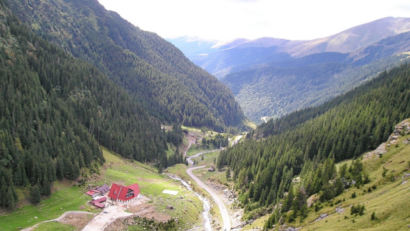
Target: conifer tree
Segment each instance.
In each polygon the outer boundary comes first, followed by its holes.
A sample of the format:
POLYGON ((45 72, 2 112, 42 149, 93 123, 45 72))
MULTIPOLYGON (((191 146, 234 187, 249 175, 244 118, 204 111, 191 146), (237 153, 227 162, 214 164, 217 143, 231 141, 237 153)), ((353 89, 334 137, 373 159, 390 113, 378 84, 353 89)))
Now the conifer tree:
POLYGON ((39 188, 37 184, 35 184, 35 185, 31 187, 30 194, 30 202, 35 205, 39 203, 41 200, 41 196, 39 188))
POLYGON ((15 199, 13 193, 12 187, 9 187, 9 190, 8 188, 6 197, 7 203, 7 208, 12 211, 15 209, 15 199))
POLYGON ((288 194, 283 204, 282 211, 282 212, 286 212, 289 211, 292 206, 294 198, 293 185, 294 184, 291 184, 288 191, 288 194))

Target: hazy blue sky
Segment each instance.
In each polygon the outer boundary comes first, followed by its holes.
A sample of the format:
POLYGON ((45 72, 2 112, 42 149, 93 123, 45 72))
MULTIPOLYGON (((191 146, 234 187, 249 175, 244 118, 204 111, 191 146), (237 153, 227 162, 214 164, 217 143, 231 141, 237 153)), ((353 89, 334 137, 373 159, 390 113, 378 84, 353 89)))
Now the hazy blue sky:
POLYGON ((142 29, 154 32, 165 38, 174 38, 184 36, 190 36, 208 40, 228 41, 237 38, 252 39, 262 37, 271 37, 298 40, 304 40, 325 37, 342 31, 346 29, 384 17, 410 17, 410 0, 346 0, 342 1, 320 0, 198 0, 99 0, 107 9, 118 12, 121 16, 142 29))

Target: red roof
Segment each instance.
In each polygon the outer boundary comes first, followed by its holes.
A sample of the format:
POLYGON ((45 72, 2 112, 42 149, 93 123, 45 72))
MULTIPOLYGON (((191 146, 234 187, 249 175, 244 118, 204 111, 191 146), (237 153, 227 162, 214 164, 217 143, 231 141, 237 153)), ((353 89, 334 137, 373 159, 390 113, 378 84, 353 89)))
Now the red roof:
POLYGON ((95 206, 99 208, 103 208, 106 206, 104 204, 100 203, 94 203, 94 207, 95 206))
POLYGON ((90 190, 85 194, 92 196, 96 193, 99 193, 99 191, 95 190, 90 190))
POLYGON ((113 183, 111 187, 111 189, 108 195, 111 199, 115 200, 119 200, 126 201, 134 198, 138 196, 140 192, 140 190, 138 184, 134 184, 129 186, 124 186, 113 183))

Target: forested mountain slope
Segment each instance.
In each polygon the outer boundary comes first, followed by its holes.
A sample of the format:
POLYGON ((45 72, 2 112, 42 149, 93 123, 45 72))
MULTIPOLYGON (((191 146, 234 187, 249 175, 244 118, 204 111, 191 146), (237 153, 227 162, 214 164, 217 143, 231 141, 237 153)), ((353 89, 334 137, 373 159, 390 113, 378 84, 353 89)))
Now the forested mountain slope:
POLYGON ((369 80, 382 71, 398 65, 402 62, 406 62, 407 54, 396 55, 410 50, 410 31, 384 39, 368 47, 346 54, 331 52, 315 54, 300 58, 281 61, 275 61, 227 75, 222 81, 231 89, 244 110, 246 116, 256 122, 263 116, 268 116, 276 118, 306 107, 317 106, 369 80))
POLYGON ((239 126, 244 118, 242 110, 227 87, 220 83, 217 79, 193 64, 174 46, 153 33, 143 31, 121 18, 118 14, 106 10, 95 0, 89 1, 83 0, 43 1, 9 0, 10 6, 14 13, 19 17, 39 35, 78 57, 87 61, 94 65, 116 83, 123 87, 148 109, 151 114, 166 122, 177 122, 189 126, 206 126, 220 131, 231 126, 239 126))
MULTIPOLYGON (((302 185, 306 190, 304 196, 309 196, 318 192, 325 193, 323 198, 327 200, 341 191, 335 188, 338 184, 328 184, 332 176, 334 163, 347 159, 358 157, 366 151, 375 149, 378 145, 387 140, 393 130, 394 125, 410 116, 410 65, 406 64, 387 72, 381 73, 379 77, 349 92, 330 101, 319 107, 307 109, 296 112, 277 120, 270 121, 248 135, 248 139, 244 142, 222 152, 218 159, 218 167, 221 168, 226 165, 233 170, 235 187, 241 194, 240 199, 247 212, 258 211, 263 211, 282 199, 285 192, 289 190, 293 176, 301 174, 311 174, 302 185), (261 140, 251 139, 262 135, 268 137, 261 140), (315 172, 320 165, 320 172, 315 172), (329 197, 325 192, 332 192, 329 197)), ((352 169, 354 179, 360 183, 368 181, 359 164, 352 169), (353 169, 357 167, 357 171, 353 169)), ((291 208, 290 204, 285 211, 286 212, 291 208)))
POLYGON ((225 45, 223 49, 219 49, 206 55, 189 56, 195 63, 216 76, 232 90, 237 100, 240 104, 246 116, 256 123, 260 123, 267 117, 276 118, 307 107, 317 106, 353 88, 374 77, 380 72, 391 67, 400 65, 403 57, 396 56, 410 51, 410 18, 388 18, 381 19, 351 28, 331 36, 307 41, 295 41, 273 38, 261 38, 253 40, 239 40, 225 45))
POLYGON ((157 163, 165 167, 168 162, 164 151, 167 147, 167 137, 160 127, 160 122, 148 114, 142 106, 136 103, 126 91, 113 83, 96 68, 82 60, 74 58, 54 45, 38 37, 16 18, 5 5, 4 1, 0 1, 0 172, 0 206, 13 210, 18 199, 14 187, 39 188, 42 195, 51 195, 50 184, 57 179, 65 179, 74 180, 79 176, 81 168, 96 169, 95 163, 105 162, 99 144, 119 153, 126 158, 157 163))

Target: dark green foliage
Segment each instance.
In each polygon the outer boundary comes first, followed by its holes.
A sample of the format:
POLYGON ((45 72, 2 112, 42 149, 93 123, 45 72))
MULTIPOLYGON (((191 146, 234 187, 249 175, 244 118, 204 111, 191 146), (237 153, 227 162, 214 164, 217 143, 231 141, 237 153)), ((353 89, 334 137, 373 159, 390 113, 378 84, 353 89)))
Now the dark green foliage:
POLYGON ((288 194, 285 199, 282 207, 282 212, 286 212, 290 210, 293 203, 294 197, 293 187, 291 183, 291 185, 289 189, 288 194))
POLYGON ((363 215, 365 210, 365 206, 363 205, 359 205, 361 204, 355 206, 354 204, 351 208, 351 215, 358 215, 362 216, 363 215))
POLYGON ((377 220, 377 218, 375 213, 374 211, 371 215, 371 220, 377 220))
POLYGON ((314 208, 315 212, 317 212, 322 208, 323 208, 320 204, 316 203, 315 204, 314 208))
MULTIPOLYGON (((204 126, 219 131, 227 130, 233 133, 236 129, 230 127, 240 126, 244 117, 241 109, 229 89, 208 73, 190 62, 179 50, 168 42, 153 33, 143 31, 121 18, 117 13, 108 11, 96 1, 78 0, 65 0, 35 1, 30 5, 18 0, 9 0, 10 6, 14 13, 38 35, 77 57, 91 63, 114 82, 128 91, 137 102, 141 103, 150 115, 168 123, 177 123, 192 126, 200 127, 204 126)), ((123 147, 128 151, 135 148, 132 142, 123 147)), ((116 110, 103 113, 105 114, 116 113, 116 110)), ((85 124, 90 122, 86 119, 85 124)))
POLYGON ((36 183, 35 185, 31 187, 29 200, 30 200, 31 203, 35 205, 39 203, 41 200, 41 194, 38 186, 37 185, 36 183))
POLYGON ((307 204, 303 205, 301 209, 300 210, 301 221, 303 221, 308 215, 308 209, 306 205, 307 204))
POLYGON ((202 146, 203 144, 206 148, 209 145, 214 145, 212 146, 216 148, 227 147, 229 145, 229 141, 227 136, 224 136, 220 134, 217 134, 217 135, 213 137, 210 139, 203 138, 202 141, 202 146))
MULTIPOLYGON (((8 198, 13 193, 13 200, 8 204, 2 201, 0 206, 11 209, 18 199, 15 195, 14 187, 23 187, 31 185, 37 188, 40 194, 46 196, 51 195, 52 181, 65 179, 76 180, 79 176, 81 168, 89 168, 92 173, 99 174, 98 165, 105 162, 99 144, 127 158, 155 163, 164 167, 184 161, 181 154, 177 153, 168 159, 165 152, 167 145, 167 135, 161 131, 160 122, 148 114, 142 106, 134 101, 132 96, 112 82, 98 70, 85 62, 74 58, 50 43, 37 37, 12 15, 6 7, 0 4, 0 11, 3 16, 0 20, 0 43, 3 44, 0 49, 0 178, 4 177, 6 188, 0 187, 0 198, 8 198)), ((180 143, 182 132, 179 126, 175 126, 171 142, 180 143)))
POLYGON ((363 170, 363 165, 359 159, 353 160, 351 164, 341 167, 339 174, 335 171, 335 163, 373 149, 386 140, 393 130, 393 125, 407 118, 410 113, 410 69, 410 65, 404 65, 389 72, 384 72, 377 78, 362 86, 319 107, 303 110, 277 120, 271 121, 252 132, 244 142, 222 151, 217 162, 219 168, 227 165, 238 175, 235 179, 235 187, 240 193, 248 190, 250 181, 254 182, 252 187, 255 192, 249 196, 252 201, 259 200, 258 196, 266 186, 276 194, 278 199, 282 199, 283 193, 287 190, 294 175, 300 175, 302 185, 305 187, 308 196, 320 192, 322 201, 329 200, 343 192, 344 188, 350 187, 353 179, 356 183, 357 188, 369 182, 369 177, 363 170), (262 140, 254 140, 253 137, 268 136, 262 140))
POLYGON ((356 198, 356 193, 354 191, 351 195, 351 198, 356 198))
POLYGON ((178 147, 183 141, 183 132, 181 126, 177 124, 173 124, 172 129, 172 130, 166 132, 167 140, 168 143, 172 143, 174 146, 178 147))
POLYGON ((231 172, 229 168, 228 168, 226 172, 226 179, 229 180, 231 175, 231 172))
POLYGON ((388 170, 383 167, 383 170, 382 177, 385 177, 388 171, 388 170))

